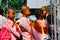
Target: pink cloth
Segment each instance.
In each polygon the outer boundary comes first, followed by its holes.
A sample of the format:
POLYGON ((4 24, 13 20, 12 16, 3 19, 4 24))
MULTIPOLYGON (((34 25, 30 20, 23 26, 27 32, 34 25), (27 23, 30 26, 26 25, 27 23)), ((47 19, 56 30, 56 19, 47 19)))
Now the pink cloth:
POLYGON ((21 33, 23 37, 23 40, 30 40, 30 34, 27 32, 23 32, 21 33))
POLYGON ((41 40, 42 36, 42 34, 38 32, 38 31, 33 28, 32 27, 33 31, 33 34, 35 38, 35 40, 41 40))
MULTIPOLYGON (((37 31, 36 29, 32 28, 34 37, 35 37, 35 40, 44 40, 44 38, 48 38, 48 34, 43 34, 37 31)), ((37 20, 37 22, 41 27, 44 26, 42 27, 47 27, 47 21, 43 19, 44 20, 37 20)))
MULTIPOLYGON (((11 40, 16 40, 15 36, 10 32, 12 32, 18 37, 20 37, 20 35, 16 30, 15 24, 12 28, 13 22, 14 21, 12 21, 8 19, 6 20, 5 21, 3 25, 4 29, 5 27, 7 31, 8 29, 11 36, 11 40)), ((8 36, 7 35, 7 37, 8 37, 8 36)))
POLYGON ((28 18, 24 17, 20 18, 17 22, 19 22, 19 25, 22 25, 27 31, 28 32, 23 32, 21 33, 23 37, 23 40, 30 40, 30 22, 28 18))
POLYGON ((0 32, 0 40, 10 40, 11 38, 10 31, 3 27, 1 31, 0 32))
POLYGON ((37 20, 37 21, 39 24, 39 25, 44 27, 48 27, 47 24, 48 26, 47 20, 43 20, 45 19, 41 20, 37 20))
POLYGON ((27 18, 25 17, 20 18, 18 21, 15 22, 19 22, 19 25, 22 25, 29 33, 30 31, 30 20, 27 18))

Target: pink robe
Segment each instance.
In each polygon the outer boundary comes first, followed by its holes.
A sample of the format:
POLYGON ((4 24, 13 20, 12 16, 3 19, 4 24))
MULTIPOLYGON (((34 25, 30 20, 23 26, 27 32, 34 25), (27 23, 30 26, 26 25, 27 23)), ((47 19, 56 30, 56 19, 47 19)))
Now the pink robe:
POLYGON ((16 37, 10 32, 12 32, 18 37, 20 37, 20 35, 16 30, 15 24, 12 28, 13 23, 14 22, 8 19, 6 20, 5 21, 3 25, 3 27, 0 33, 0 39, 1 40, 11 40, 9 39, 14 40, 16 40, 16 37), (7 33, 6 32, 7 36, 3 35, 2 33, 4 32, 5 33, 3 30, 5 30, 7 33), (2 34, 3 36, 1 37, 2 34))
MULTIPOLYGON (((43 34, 39 32, 34 28, 32 28, 34 37, 35 37, 35 40, 45 40, 42 38, 48 38, 48 34, 45 34, 41 35, 43 34)), ((41 26, 47 27, 47 21, 43 19, 44 20, 37 20, 37 23, 41 26)))
POLYGON ((19 25, 21 25, 28 31, 26 32, 21 32, 22 36, 23 36, 23 40, 30 40, 30 35, 31 37, 30 32, 30 28, 31 28, 29 19, 25 17, 23 17, 17 21, 15 22, 19 22, 19 25))

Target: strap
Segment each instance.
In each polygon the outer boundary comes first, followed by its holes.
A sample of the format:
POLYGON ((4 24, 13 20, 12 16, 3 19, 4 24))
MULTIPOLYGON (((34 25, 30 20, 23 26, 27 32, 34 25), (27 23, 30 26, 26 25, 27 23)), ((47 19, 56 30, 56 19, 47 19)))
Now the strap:
POLYGON ((30 22, 30 28, 31 26, 30 31, 30 36, 31 34, 30 39, 31 40, 32 40, 32 30, 33 24, 34 23, 30 22))
POLYGON ((22 32, 27 32, 27 30, 21 25, 19 25, 20 28, 22 32))
POLYGON ((44 34, 48 34, 47 28, 43 27, 44 26, 41 27, 39 23, 36 21, 35 22, 34 26, 35 24, 34 28, 39 32, 43 34, 46 33, 44 34))
POLYGON ((14 21, 12 27, 14 27, 14 23, 15 25, 14 21))
POLYGON ((18 32, 20 32, 21 31, 17 23, 14 22, 12 26, 13 28, 15 24, 15 26, 18 32))
MULTIPOLYGON (((15 34, 11 31, 12 34, 17 38, 18 38, 15 34)), ((12 27, 14 27, 15 23, 14 21, 12 27)))
MULTIPOLYGON (((32 40, 32 23, 30 23, 30 40, 32 40)), ((23 33, 24 32, 28 32, 21 24, 20 27, 23 33)))
POLYGON ((35 30, 36 30, 41 33, 42 33, 42 28, 41 27, 37 22, 36 20, 34 23, 34 26, 35 30))

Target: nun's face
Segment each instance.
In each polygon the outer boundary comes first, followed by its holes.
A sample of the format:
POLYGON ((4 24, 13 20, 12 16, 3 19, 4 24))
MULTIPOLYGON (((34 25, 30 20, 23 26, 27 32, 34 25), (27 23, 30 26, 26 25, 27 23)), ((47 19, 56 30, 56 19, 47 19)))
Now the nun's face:
POLYGON ((8 16, 11 18, 14 18, 15 16, 14 10, 10 9, 12 10, 9 10, 8 16))
POLYGON ((29 16, 31 12, 30 13, 30 9, 26 9, 28 10, 25 10, 25 15, 29 16))
POLYGON ((47 13, 47 9, 46 8, 42 8, 43 12, 44 17, 47 13))

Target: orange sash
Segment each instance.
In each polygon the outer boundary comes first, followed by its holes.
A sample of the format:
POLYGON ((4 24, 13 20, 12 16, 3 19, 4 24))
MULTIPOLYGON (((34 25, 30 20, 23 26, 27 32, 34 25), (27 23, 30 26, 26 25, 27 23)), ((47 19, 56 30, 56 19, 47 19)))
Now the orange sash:
POLYGON ((34 28, 39 32, 43 34, 43 33, 48 34, 48 32, 47 27, 42 27, 39 25, 40 24, 35 21, 34 24, 34 28))

